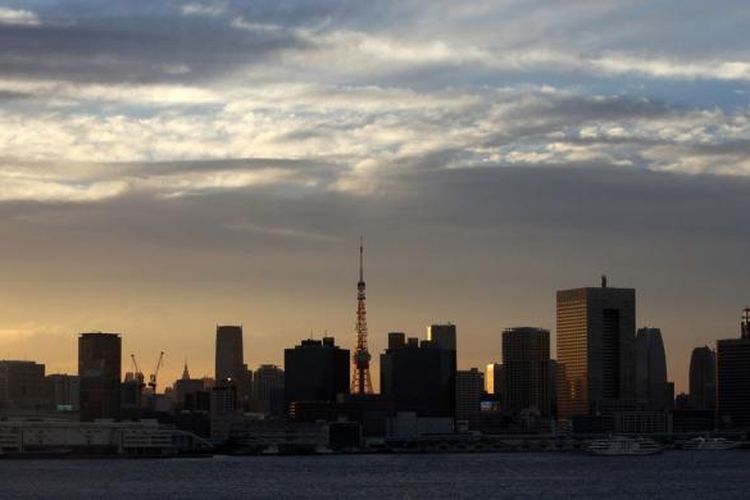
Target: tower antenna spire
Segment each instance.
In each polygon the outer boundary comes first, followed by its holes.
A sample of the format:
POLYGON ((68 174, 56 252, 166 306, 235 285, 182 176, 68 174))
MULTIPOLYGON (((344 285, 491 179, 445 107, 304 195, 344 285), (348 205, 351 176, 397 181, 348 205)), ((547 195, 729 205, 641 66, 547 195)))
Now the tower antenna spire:
POLYGON ((357 316, 356 329, 357 341, 356 348, 352 357, 352 376, 350 392, 357 395, 370 394, 373 392, 369 368, 369 364, 371 356, 368 350, 368 340, 367 342, 368 331, 366 317, 366 285, 364 280, 363 261, 363 238, 361 235, 359 250, 359 280, 357 284, 357 316))

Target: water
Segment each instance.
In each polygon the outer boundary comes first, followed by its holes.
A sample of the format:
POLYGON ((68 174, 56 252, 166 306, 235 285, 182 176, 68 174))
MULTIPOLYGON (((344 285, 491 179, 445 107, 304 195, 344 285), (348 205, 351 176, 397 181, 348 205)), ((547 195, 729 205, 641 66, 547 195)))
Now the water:
POLYGON ((0 460, 0 497, 5 498, 216 498, 294 498, 309 497, 362 498, 471 498, 475 497, 570 498, 739 498, 749 496, 750 452, 734 450, 721 452, 667 452, 661 455, 641 457, 598 457, 569 453, 530 453, 274 457, 220 457, 199 459, 125 460, 0 460))

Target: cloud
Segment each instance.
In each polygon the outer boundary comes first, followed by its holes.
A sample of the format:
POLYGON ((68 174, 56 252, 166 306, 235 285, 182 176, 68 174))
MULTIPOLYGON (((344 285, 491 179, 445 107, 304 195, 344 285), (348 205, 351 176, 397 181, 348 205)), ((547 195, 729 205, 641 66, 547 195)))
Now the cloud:
POLYGON ((34 27, 39 26, 42 24, 37 14, 31 11, 18 9, 16 10, 4 7, 0 7, 0 26, 4 25, 17 26, 27 26, 34 27))
POLYGON ((180 9, 182 14, 186 16, 201 16, 214 17, 219 16, 225 13, 227 9, 227 5, 223 2, 215 3, 206 3, 193 2, 182 5, 180 9))

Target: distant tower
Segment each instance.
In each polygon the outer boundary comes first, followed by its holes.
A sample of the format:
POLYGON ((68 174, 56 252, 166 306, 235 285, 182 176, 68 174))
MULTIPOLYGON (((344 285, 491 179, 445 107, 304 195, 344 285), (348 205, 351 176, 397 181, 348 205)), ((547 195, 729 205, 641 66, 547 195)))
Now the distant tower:
POLYGON ((356 325, 357 345, 352 357, 352 379, 350 392, 353 394, 369 394, 373 393, 369 367, 371 356, 368 350, 368 346, 367 339, 368 333, 366 317, 366 287, 363 272, 363 243, 361 238, 359 252, 360 252, 359 281, 357 285, 358 294, 357 321, 356 325))
POLYGON ((750 307, 746 307, 743 311, 741 325, 741 338, 750 338, 750 307))

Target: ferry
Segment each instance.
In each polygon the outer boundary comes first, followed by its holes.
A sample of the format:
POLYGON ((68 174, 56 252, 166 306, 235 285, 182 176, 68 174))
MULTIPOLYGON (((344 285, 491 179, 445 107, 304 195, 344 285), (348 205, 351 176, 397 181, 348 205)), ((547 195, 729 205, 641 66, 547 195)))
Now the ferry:
POLYGON ((718 451, 734 449, 739 447, 741 443, 738 441, 731 441, 724 438, 716 438, 696 437, 685 442, 681 445, 683 450, 705 451, 718 451))
POLYGON ((591 442, 587 449, 590 454, 604 456, 625 456, 630 455, 634 456, 651 455, 661 453, 664 448, 651 439, 639 438, 630 438, 618 436, 614 436, 606 439, 599 439, 591 442))

